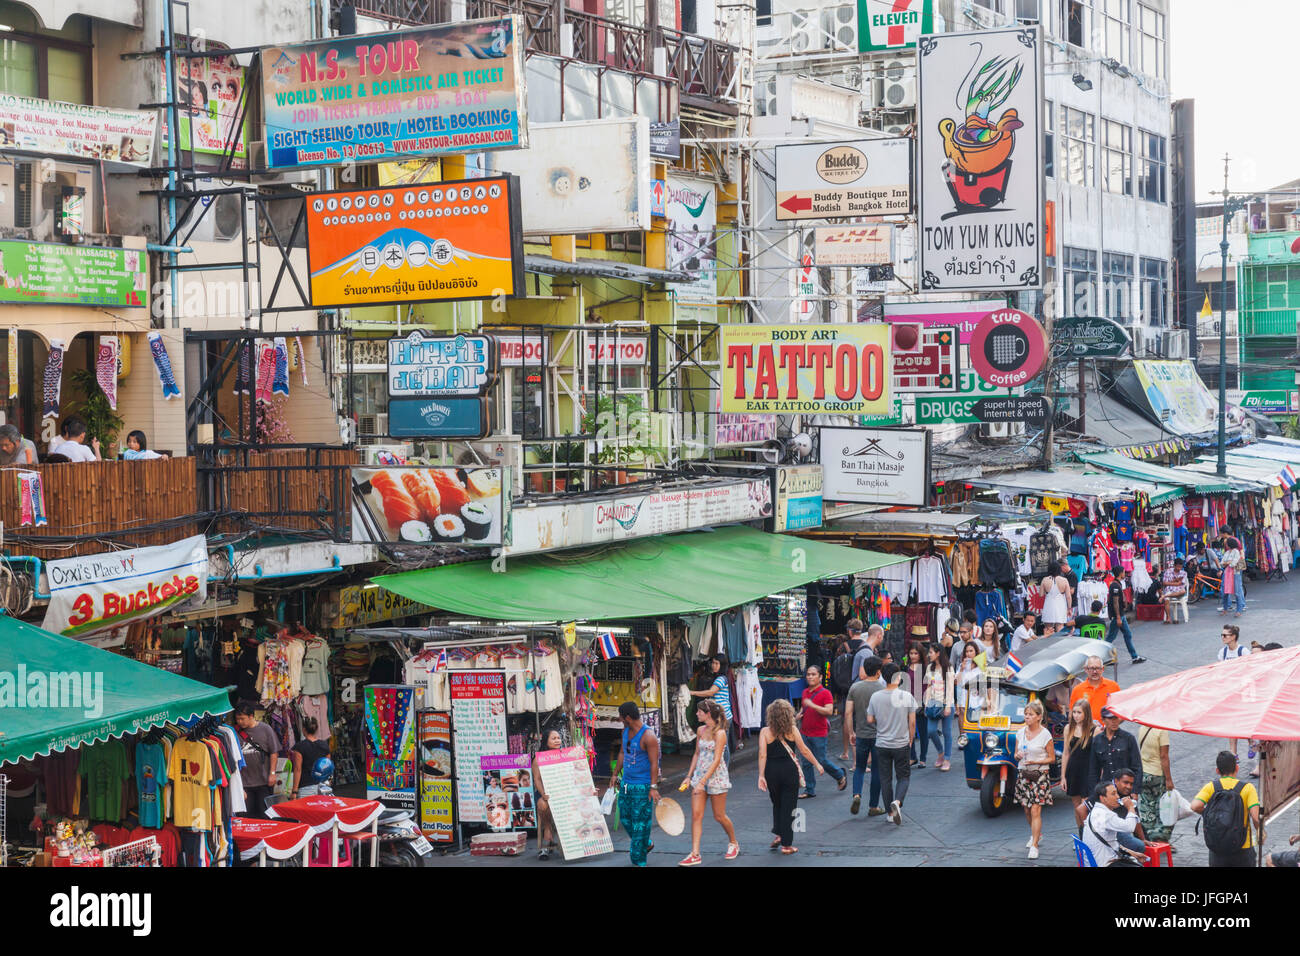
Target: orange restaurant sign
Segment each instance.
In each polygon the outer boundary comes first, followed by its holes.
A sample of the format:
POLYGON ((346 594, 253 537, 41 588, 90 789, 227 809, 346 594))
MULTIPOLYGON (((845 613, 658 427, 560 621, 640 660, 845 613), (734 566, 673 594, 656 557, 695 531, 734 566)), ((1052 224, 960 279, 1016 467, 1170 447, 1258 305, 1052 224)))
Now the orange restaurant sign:
POLYGON ((306 204, 310 300, 314 307, 343 307, 376 304, 462 300, 525 295, 523 253, 517 180, 512 175, 461 181, 398 186, 367 190, 308 194, 306 204))

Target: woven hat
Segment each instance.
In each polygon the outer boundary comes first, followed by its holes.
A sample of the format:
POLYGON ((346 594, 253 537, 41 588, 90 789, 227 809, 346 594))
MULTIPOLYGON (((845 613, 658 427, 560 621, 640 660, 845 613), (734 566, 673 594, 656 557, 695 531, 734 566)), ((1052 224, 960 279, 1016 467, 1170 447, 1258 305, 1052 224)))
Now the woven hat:
POLYGON ((680 805, 674 800, 670 798, 661 798, 655 805, 655 819, 661 829, 670 836, 679 836, 685 829, 685 817, 680 805))

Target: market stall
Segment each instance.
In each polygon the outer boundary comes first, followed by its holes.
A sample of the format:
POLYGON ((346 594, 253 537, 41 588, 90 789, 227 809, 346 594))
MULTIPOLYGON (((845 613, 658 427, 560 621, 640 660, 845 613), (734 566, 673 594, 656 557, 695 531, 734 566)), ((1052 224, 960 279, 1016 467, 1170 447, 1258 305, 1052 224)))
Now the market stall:
MULTIPOLYGON (((1261 824, 1265 827, 1300 799, 1300 646, 1248 655, 1181 671, 1115 692, 1108 698, 1108 706, 1124 719, 1147 726, 1217 738, 1258 740, 1260 757, 1261 824)), ((1256 842, 1262 859, 1262 840, 1256 842)))
POLYGON ((214 716, 231 709, 225 692, 4 616, 0 616, 0 673, 14 676, 0 685, 0 702, 4 715, 0 736, 0 770, 8 779, 6 837, 18 843, 36 838, 35 861, 50 866, 56 858, 73 865, 108 866, 133 854, 104 854, 104 850, 153 840, 160 848, 162 865, 201 865, 226 856, 233 794, 229 779, 213 775, 216 752, 238 764, 232 729, 222 733, 214 716), (38 832, 26 830, 38 802, 47 807, 38 832), (201 750, 197 772, 191 772, 186 757, 201 750), (168 781, 173 792, 170 808, 162 796, 168 781))

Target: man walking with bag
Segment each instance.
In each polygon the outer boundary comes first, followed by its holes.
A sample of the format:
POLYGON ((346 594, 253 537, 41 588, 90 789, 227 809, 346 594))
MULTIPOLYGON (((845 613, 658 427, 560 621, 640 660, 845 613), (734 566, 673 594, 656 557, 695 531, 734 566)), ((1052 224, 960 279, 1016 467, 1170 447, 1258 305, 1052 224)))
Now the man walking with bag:
POLYGON ((1260 827, 1260 806, 1258 794, 1253 784, 1237 780, 1238 764, 1235 754, 1225 750, 1216 757, 1217 779, 1205 785, 1191 803, 1191 810, 1200 814, 1211 867, 1255 867, 1254 834, 1260 827))

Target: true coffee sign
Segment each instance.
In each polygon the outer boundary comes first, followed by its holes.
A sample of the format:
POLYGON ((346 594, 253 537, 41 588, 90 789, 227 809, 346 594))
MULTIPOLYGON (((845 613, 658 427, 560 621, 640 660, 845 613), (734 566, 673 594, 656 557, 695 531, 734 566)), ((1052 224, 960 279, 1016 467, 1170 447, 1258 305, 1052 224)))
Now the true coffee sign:
POLYGON ((1042 369, 1046 357, 1047 347, 1046 335, 1041 325, 1031 316, 1016 309, 1001 309, 988 314, 977 324, 969 346, 971 364, 982 379, 992 385, 1002 388, 1014 388, 1024 385, 1042 369))

